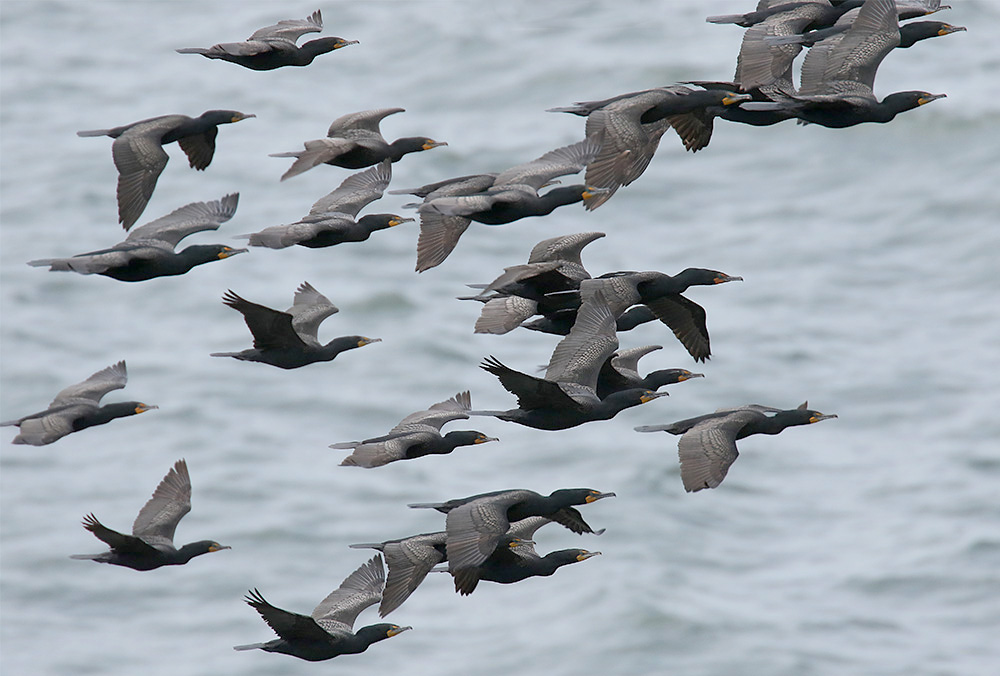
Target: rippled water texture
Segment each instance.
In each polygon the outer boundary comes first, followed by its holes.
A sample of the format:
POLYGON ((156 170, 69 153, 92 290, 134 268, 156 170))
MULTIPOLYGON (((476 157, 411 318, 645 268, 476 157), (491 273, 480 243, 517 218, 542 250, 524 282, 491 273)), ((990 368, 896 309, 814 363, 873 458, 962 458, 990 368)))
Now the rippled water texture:
MULTIPOLYGON (((361 41, 305 67, 258 73, 172 50, 240 39, 277 19, 306 16, 318 6, 301 2, 2 2, 2 418, 40 410, 58 390, 121 358, 128 360, 129 386, 107 400, 141 399, 161 408, 35 448, 11 445, 12 429, 2 435, 2 670, 4 674, 304 674, 333 669, 340 674, 639 674, 824 676, 994 674, 1000 661, 1000 553, 997 280, 1000 126, 996 96, 1000 8, 993 0, 957 1, 944 19, 970 30, 890 54, 879 70, 876 93, 919 88, 949 97, 880 125, 834 130, 786 123, 763 129, 718 122, 710 147, 692 156, 668 133, 646 174, 594 213, 575 206, 499 228, 472 225, 446 264, 418 276, 413 271, 417 228, 411 223, 335 249, 258 250, 175 277, 133 284, 27 267, 25 261, 100 249, 119 241, 109 140, 74 134, 163 114, 232 107, 258 117, 220 130, 216 157, 206 172, 191 171, 176 146, 140 224, 190 202, 241 192, 239 211, 219 232, 194 235, 192 243, 238 243, 232 236, 297 219, 350 172, 326 165, 279 184, 288 161, 266 157, 323 135, 331 120, 347 112, 386 106, 407 108, 381 125, 386 137, 426 135, 450 144, 394 164, 392 189, 511 166, 582 137, 583 120, 544 109, 684 80, 731 78, 742 30, 704 23, 704 16, 753 9, 752 0, 629 2, 326 2, 324 33, 361 41), (478 305, 453 299, 523 259, 539 239, 586 229, 607 232, 583 256, 590 271, 719 269, 746 281, 688 293, 707 309, 713 352, 703 378, 671 387, 671 395, 607 421, 552 434, 484 418, 450 428, 477 428, 503 441, 370 471, 342 467, 328 443, 382 434, 406 414, 470 388, 476 408, 508 408, 514 399, 477 363, 490 353, 521 371, 546 363, 556 340, 542 334, 472 335, 478 305), (447 575, 433 575, 390 619, 415 630, 324 667, 230 646, 269 639, 272 632, 240 598, 254 586, 277 606, 306 613, 368 556, 345 545, 441 529, 442 515, 404 505, 514 487, 549 490, 588 485, 619 497, 582 508, 600 539, 552 527, 535 535, 540 551, 582 546, 605 555, 517 585, 484 584, 468 599, 454 594, 447 575), (358 333, 384 340, 329 362, 289 372, 207 355, 250 345, 245 324, 219 301, 225 290, 282 309, 305 279, 340 306, 319 337, 358 333), (635 434, 632 428, 752 402, 789 408, 805 401, 840 419, 741 442, 742 456, 718 490, 684 494, 673 436, 635 434), (174 460, 187 458, 194 486, 193 509, 177 529, 179 542, 215 538, 233 549, 145 574, 67 558, 103 548, 78 522, 88 512, 124 531, 174 460)), ((659 323, 622 335, 622 346, 665 345, 642 362, 645 370, 695 364, 659 323)), ((397 211, 410 198, 389 195, 369 211, 397 211)))

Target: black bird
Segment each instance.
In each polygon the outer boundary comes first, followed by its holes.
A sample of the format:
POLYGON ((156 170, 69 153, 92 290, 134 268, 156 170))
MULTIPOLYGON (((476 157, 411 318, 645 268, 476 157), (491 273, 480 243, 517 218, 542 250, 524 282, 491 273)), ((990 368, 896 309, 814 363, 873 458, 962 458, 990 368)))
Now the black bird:
POLYGON ((392 162, 399 161, 405 154, 427 150, 448 144, 425 137, 404 137, 388 143, 380 132, 379 125, 382 119, 392 114, 404 112, 404 108, 385 108, 350 113, 334 120, 328 130, 327 138, 304 142, 304 150, 271 154, 272 157, 293 157, 297 159, 281 178, 282 182, 323 163, 350 169, 360 169, 371 166, 388 159, 392 162))
POLYGON ((518 408, 505 411, 470 411, 471 415, 488 415, 538 429, 561 430, 593 421, 610 419, 626 408, 645 403, 667 394, 642 388, 626 389, 602 399, 595 393, 601 365, 618 349, 614 317, 602 294, 598 291, 582 305, 573 328, 554 350, 543 379, 512 370, 491 356, 481 364, 481 368, 497 376, 505 389, 517 396, 518 408))
POLYGON ((441 427, 448 422, 469 418, 468 412, 471 408, 471 396, 469 391, 464 391, 447 400, 434 404, 429 409, 411 413, 385 435, 361 441, 337 443, 329 447, 335 449, 353 449, 352 453, 343 460, 341 465, 371 468, 382 466, 394 461, 418 458, 429 454, 448 454, 460 446, 475 445, 499 440, 477 431, 462 430, 449 432, 442 436, 441 427))
POLYGON ((177 461, 157 487, 150 499, 139 512, 133 524, 131 535, 126 535, 107 528, 92 514, 87 515, 82 522, 85 528, 110 547, 110 551, 92 555, 74 555, 70 558, 88 560, 131 568, 140 571, 147 571, 167 565, 183 565, 196 556, 230 548, 208 539, 187 544, 177 550, 173 542, 175 530, 179 522, 191 509, 191 483, 185 459, 177 461))
POLYGON ((440 503, 417 503, 408 505, 413 508, 431 508, 446 514, 446 552, 450 572, 481 565, 493 553, 513 522, 533 516, 543 516, 577 533, 595 533, 573 505, 582 505, 616 495, 585 488, 555 490, 548 497, 527 489, 513 489, 486 493, 440 503))
POLYGON ((803 121, 833 128, 842 128, 868 122, 885 123, 894 119, 896 115, 945 97, 922 91, 895 92, 878 101, 872 90, 877 69, 884 57, 901 43, 897 9, 894 0, 866 0, 855 19, 847 30, 819 42, 810 49, 802 65, 800 89, 793 95, 787 95, 774 102, 751 102, 742 105, 745 109, 753 111, 778 111, 788 113, 803 121))
POLYGON ((310 213, 295 223, 269 227, 259 232, 241 236, 249 239, 250 245, 278 249, 296 245, 311 248, 323 248, 347 242, 359 242, 367 240, 374 231, 386 229, 414 219, 391 214, 370 214, 356 218, 361 209, 382 196, 391 179, 391 165, 388 159, 364 171, 353 174, 343 181, 340 186, 313 204, 310 213))
POLYGON ((713 413, 668 424, 652 425, 636 427, 636 431, 645 432, 665 431, 675 435, 682 435, 678 445, 682 481, 686 491, 691 492, 716 487, 724 480, 729 468, 738 457, 736 441, 754 434, 776 435, 788 427, 809 424, 836 417, 808 409, 808 403, 804 402, 797 409, 785 410, 753 404, 731 409, 721 409, 713 413))
POLYGON ((283 20, 274 25, 262 28, 253 33, 246 41, 241 42, 216 44, 209 48, 185 48, 175 50, 182 54, 199 54, 207 58, 228 61, 253 70, 264 71, 286 66, 307 66, 318 56, 359 42, 338 37, 324 37, 306 42, 300 47, 295 43, 302 35, 321 31, 323 26, 321 12, 317 10, 307 18, 300 20, 283 20))
POLYGON ((503 225, 526 217, 547 215, 557 207, 587 201, 605 190, 581 185, 561 186, 541 193, 537 192, 560 176, 577 173, 585 168, 600 150, 600 138, 590 138, 549 152, 529 162, 514 166, 496 175, 484 174, 446 182, 442 190, 431 192, 417 208, 421 216, 420 235, 418 240, 416 270, 420 272, 440 264, 454 249, 460 238, 472 221, 490 225, 503 225), (470 186, 488 183, 488 187, 472 193, 470 186))
POLYGON ((124 388, 127 381, 126 362, 121 361, 93 374, 82 382, 69 386, 58 393, 47 409, 21 418, 0 423, 0 426, 19 426, 19 434, 12 440, 13 444, 47 445, 71 433, 95 426, 105 424, 117 418, 139 414, 159 407, 135 401, 121 402, 100 406, 100 400, 110 391, 124 388))
MULTIPOLYGON (((901 49, 910 47, 923 40, 968 30, 963 26, 957 26, 938 21, 918 21, 899 25, 900 43, 896 48, 901 49)), ((833 27, 808 32, 804 34, 800 34, 767 40, 772 44, 800 44, 804 46, 811 47, 820 41, 846 31, 850 27, 851 21, 845 22, 838 21, 833 27)), ((852 12, 841 18, 849 18, 852 12)))
POLYGON ((560 302, 553 305, 551 293, 578 288, 581 280, 591 278, 581 261, 581 250, 590 243, 606 235, 600 232, 583 232, 543 240, 532 248, 526 264, 507 267, 503 273, 490 283, 482 286, 479 295, 460 298, 483 301, 484 305, 474 328, 474 333, 504 334, 521 325, 526 320, 537 313, 555 312, 563 306, 560 302))
POLYGON ((322 661, 346 654, 362 653, 373 643, 392 637, 412 628, 385 623, 366 626, 354 632, 352 626, 362 610, 381 601, 385 575, 381 556, 377 555, 350 575, 307 616, 279 609, 266 601, 255 588, 245 596, 246 603, 255 609, 279 637, 267 642, 233 646, 238 651, 258 649, 268 652, 287 654, 308 661, 322 661))
POLYGON ((719 110, 751 98, 747 95, 734 92, 710 90, 695 90, 682 86, 670 86, 628 93, 598 101, 578 102, 572 106, 553 108, 547 112, 566 112, 587 117, 585 135, 602 139, 600 152, 587 164, 585 179, 586 185, 606 189, 585 202, 585 209, 595 209, 609 199, 619 187, 629 185, 646 171, 664 133, 673 126, 688 151, 695 152, 708 145, 713 131, 713 119, 719 110))
POLYGON ((649 373, 645 376, 640 376, 637 370, 639 359, 653 351, 663 349, 658 344, 624 350, 618 350, 604 362, 599 373, 596 390, 598 396, 603 399, 615 392, 636 388, 643 388, 655 391, 666 385, 678 383, 692 378, 705 377, 700 373, 693 373, 686 369, 676 368, 657 370, 649 373))
POLYGON ((229 257, 248 251, 223 245, 192 245, 179 252, 175 252, 176 245, 186 237, 197 232, 216 230, 235 213, 239 195, 234 193, 212 202, 198 202, 189 204, 131 231, 124 241, 110 248, 81 254, 68 258, 43 259, 28 262, 32 266, 49 266, 50 271, 71 271, 83 274, 97 274, 128 282, 142 281, 158 277, 184 274, 195 266, 229 257))
POLYGON ((560 567, 585 560, 602 553, 580 549, 564 549, 551 552, 542 557, 535 550, 532 539, 536 530, 553 521, 545 517, 533 516, 514 522, 492 553, 478 566, 464 567, 453 572, 455 591, 465 596, 471 594, 481 580, 505 584, 520 582, 531 577, 550 576, 560 567))
POLYGON ((119 221, 127 231, 140 217, 153 193, 157 180, 167 164, 169 158, 162 146, 176 141, 189 159, 190 167, 203 171, 211 162, 214 154, 218 125, 238 122, 256 115, 227 110, 210 110, 195 118, 179 114, 156 117, 109 129, 82 131, 76 133, 82 137, 108 136, 116 140, 112 144, 113 160, 118 171, 117 198, 119 210, 119 221))
POLYGON ((231 357, 241 360, 260 362, 286 369, 298 368, 316 362, 333 360, 341 352, 381 341, 381 339, 354 335, 335 338, 325 345, 320 344, 317 338, 317 331, 323 320, 340 310, 308 283, 304 281, 295 292, 293 305, 285 312, 247 301, 230 290, 223 297, 223 303, 243 314, 244 319, 254 338, 253 348, 238 352, 214 353, 210 356, 231 357))

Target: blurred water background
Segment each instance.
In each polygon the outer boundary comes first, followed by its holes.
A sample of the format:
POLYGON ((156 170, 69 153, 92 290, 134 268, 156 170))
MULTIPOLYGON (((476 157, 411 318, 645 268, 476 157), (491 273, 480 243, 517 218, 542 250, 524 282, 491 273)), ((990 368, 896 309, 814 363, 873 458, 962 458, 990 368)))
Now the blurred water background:
MULTIPOLYGON (((323 135, 331 120, 347 112, 394 105, 407 108, 381 125, 386 138, 424 134, 450 144, 394 164, 392 189, 511 166, 582 138, 583 120, 544 109, 684 80, 731 78, 742 30, 704 23, 705 15, 751 10, 751 0, 576 2, 54 2, 5 0, 0 7, 2 190, 2 418, 41 410, 57 391, 120 359, 128 360, 129 386, 105 400, 140 399, 161 409, 69 436, 46 448, 12 446, 13 428, 4 429, 0 457, 0 634, 3 674, 303 674, 325 669, 283 656, 232 651, 231 645, 269 639, 272 632, 240 598, 254 586, 278 607, 306 613, 369 555, 346 545, 441 529, 444 517, 404 506, 505 488, 592 487, 619 495, 582 510, 603 536, 581 538, 555 526, 536 534, 539 551, 582 546, 605 555, 517 585, 482 584, 470 598, 456 596, 446 575, 432 576, 390 619, 415 630, 325 667, 341 673, 493 674, 878 675, 993 675, 1000 663, 1000 447, 998 260, 1000 207, 997 2, 960 0, 941 18, 970 30, 892 53, 879 69, 876 94, 915 88, 949 96, 886 124, 833 130, 790 123, 758 129, 718 121, 710 147, 692 156, 670 131, 645 175, 594 213, 575 205, 496 229, 473 224, 443 266, 415 275, 415 223, 377 233, 368 242, 325 249, 258 250, 175 277, 134 284, 27 267, 25 261, 101 249, 120 240, 109 139, 74 134, 163 114, 231 107, 258 118, 220 129, 215 159, 205 173, 190 170, 176 145, 140 225, 187 203, 241 192, 238 214, 220 229, 184 243, 239 243, 232 236, 295 220, 351 172, 326 165, 279 184, 288 161, 266 157, 323 135), (622 346, 665 345, 642 362, 643 371, 683 365, 708 376, 670 388, 671 396, 604 421, 552 434, 483 417, 449 429, 479 429, 503 441, 369 471, 342 467, 330 443, 382 434, 405 415, 470 388, 476 408, 509 408, 514 400, 477 363, 489 353, 525 372, 547 362, 556 338, 523 330, 499 337, 471 333, 480 305, 456 300, 468 283, 489 281, 543 238, 586 230, 607 232, 583 254, 589 271, 719 269, 746 281, 687 294, 707 308, 714 358, 698 369, 662 324, 621 335, 622 346), (687 495, 680 484, 675 436, 636 434, 631 428, 752 402, 788 408, 805 401, 840 419, 741 442, 742 455, 720 489, 687 495), (78 523, 91 510, 108 526, 125 531, 164 473, 181 456, 192 470, 193 509, 177 530, 179 543, 212 537, 233 549, 146 574, 68 559, 104 547, 78 523), (342 309, 322 326, 320 339, 358 332, 384 341, 293 372, 207 356, 250 345, 241 316, 219 303, 224 290, 281 309, 306 279, 342 309), (172 50, 238 40, 279 19, 304 17, 321 6, 328 34, 361 41, 304 67, 258 72, 172 50)), ((409 196, 387 196, 367 211, 398 211, 409 196)), ((369 609, 357 626, 378 621, 369 609)))

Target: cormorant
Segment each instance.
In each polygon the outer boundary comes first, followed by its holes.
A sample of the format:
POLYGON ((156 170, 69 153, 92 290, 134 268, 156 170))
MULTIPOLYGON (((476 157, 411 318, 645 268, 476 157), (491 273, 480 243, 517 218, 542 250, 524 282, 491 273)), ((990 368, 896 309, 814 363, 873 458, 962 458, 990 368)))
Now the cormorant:
POLYGON ((596 390, 598 396, 603 399, 615 392, 636 388, 643 388, 656 391, 662 386, 678 383, 692 378, 705 377, 700 373, 693 373, 686 369, 676 368, 657 370, 642 376, 637 371, 639 359, 653 351, 663 349, 658 344, 623 350, 619 350, 605 360, 599 373, 596 390))

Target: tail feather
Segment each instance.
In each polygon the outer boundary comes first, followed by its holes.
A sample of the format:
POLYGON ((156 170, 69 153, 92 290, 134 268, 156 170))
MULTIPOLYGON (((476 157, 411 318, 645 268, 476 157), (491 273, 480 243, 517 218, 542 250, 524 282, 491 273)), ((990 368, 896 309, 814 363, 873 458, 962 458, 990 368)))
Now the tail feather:
POLYGON ((78 131, 77 134, 80 137, 94 137, 105 136, 109 135, 112 131, 112 129, 100 129, 96 130, 88 130, 78 131))
POLYGON ((706 22, 717 24, 728 24, 732 23, 737 24, 744 21, 744 14, 731 14, 729 15, 720 15, 710 16, 706 18, 706 22))
POLYGON ((210 50, 203 48, 183 48, 174 50, 178 53, 183 54, 206 54, 210 50))
POLYGON ((329 448, 333 449, 344 450, 353 449, 357 446, 362 442, 354 441, 352 442, 343 442, 329 445, 329 448))
POLYGON ((237 651, 246 651, 256 649, 263 649, 266 644, 264 643, 256 643, 252 644, 248 644, 235 646, 232 648, 237 651))
POLYGON ((409 503, 407 506, 411 508, 422 508, 437 509, 440 507, 444 506, 445 503, 409 503))

